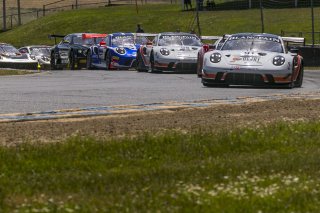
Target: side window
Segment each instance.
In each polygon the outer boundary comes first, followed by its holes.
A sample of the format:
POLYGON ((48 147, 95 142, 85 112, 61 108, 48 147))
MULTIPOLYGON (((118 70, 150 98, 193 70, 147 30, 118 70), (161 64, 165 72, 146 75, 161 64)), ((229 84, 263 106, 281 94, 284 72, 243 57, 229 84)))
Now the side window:
POLYGON ((71 36, 66 36, 64 39, 64 41, 66 41, 70 43, 71 41, 71 36))
POLYGON ((156 46, 158 38, 158 36, 156 36, 153 41, 152 43, 154 45, 152 46, 156 46))
POLYGON ((18 52, 23 53, 29 53, 28 49, 26 48, 22 48, 18 50, 20 51, 18 52))
POLYGON ((109 36, 106 38, 107 42, 106 40, 107 46, 111 46, 111 36, 109 36))

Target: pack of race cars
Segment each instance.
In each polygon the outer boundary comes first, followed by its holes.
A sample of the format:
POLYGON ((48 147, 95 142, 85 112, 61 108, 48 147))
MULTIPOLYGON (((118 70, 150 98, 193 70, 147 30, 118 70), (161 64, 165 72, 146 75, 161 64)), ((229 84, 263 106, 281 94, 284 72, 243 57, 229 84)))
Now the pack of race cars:
POLYGON ((0 43, 0 66, 4 67, 14 64, 16 69, 22 66, 42 68, 49 67, 54 70, 63 69, 97 69, 112 70, 135 69, 139 72, 183 72, 196 73, 201 79, 203 85, 208 87, 238 85, 271 86, 271 85, 284 86, 289 88, 296 87, 301 87, 303 80, 303 58, 293 44, 299 44, 304 43, 304 38, 290 37, 282 37, 274 34, 258 33, 242 33, 220 36, 198 36, 194 34, 178 32, 167 32, 155 34, 147 33, 119 33, 110 34, 88 33, 74 33, 67 35, 52 35, 48 37, 56 39, 61 38, 60 42, 52 47, 41 45, 25 46, 18 50, 10 44, 0 43))

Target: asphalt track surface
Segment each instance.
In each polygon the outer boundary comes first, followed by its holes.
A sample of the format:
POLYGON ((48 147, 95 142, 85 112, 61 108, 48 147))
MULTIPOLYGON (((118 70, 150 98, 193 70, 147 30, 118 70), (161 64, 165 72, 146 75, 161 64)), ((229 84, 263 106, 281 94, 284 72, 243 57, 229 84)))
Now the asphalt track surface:
POLYGON ((54 110, 85 108, 120 105, 131 105, 148 104, 172 102, 185 102, 205 100, 230 100, 242 97, 260 97, 258 96, 271 97, 278 94, 285 95, 311 93, 320 91, 320 71, 316 70, 312 71, 306 70, 304 78, 303 87, 291 89, 242 87, 216 88, 209 88, 202 86, 201 81, 195 74, 167 74, 139 73, 135 71, 90 71, 86 70, 74 71, 67 71, 50 71, 37 74, 18 76, 2 76, 0 79, 0 114, 9 113, 21 113, 40 112, 54 110))

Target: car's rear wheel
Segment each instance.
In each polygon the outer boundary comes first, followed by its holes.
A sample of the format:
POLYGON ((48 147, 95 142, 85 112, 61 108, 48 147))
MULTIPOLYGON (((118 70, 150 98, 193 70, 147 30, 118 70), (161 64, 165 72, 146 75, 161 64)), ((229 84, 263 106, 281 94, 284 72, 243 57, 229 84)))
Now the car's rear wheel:
POLYGON ((299 87, 300 88, 301 87, 303 82, 304 68, 305 67, 301 66, 298 77, 297 78, 294 84, 295 87, 299 87))

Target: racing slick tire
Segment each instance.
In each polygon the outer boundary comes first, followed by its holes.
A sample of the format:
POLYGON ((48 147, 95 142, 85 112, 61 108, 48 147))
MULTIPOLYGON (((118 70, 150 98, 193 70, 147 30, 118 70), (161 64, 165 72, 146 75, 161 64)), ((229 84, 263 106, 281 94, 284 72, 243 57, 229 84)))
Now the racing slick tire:
POLYGON ((154 56, 153 51, 150 56, 150 63, 151 73, 156 73, 159 71, 155 69, 154 62, 154 56))
POLYGON ((92 66, 91 51, 88 51, 87 55, 86 68, 86 69, 91 70, 95 68, 92 66))
POLYGON ((111 56, 109 50, 106 54, 105 58, 106 64, 106 68, 107 70, 111 70, 111 56))
POLYGON ((52 52, 50 58, 50 69, 53 70, 62 70, 62 68, 61 68, 56 65, 56 61, 54 56, 54 52, 52 52))
POLYGON ((69 57, 70 67, 71 70, 75 70, 75 61, 73 52, 72 51, 69 57))
POLYGON ((302 65, 298 76, 294 84, 294 86, 300 88, 301 87, 303 82, 304 68, 302 65))
POLYGON ((138 72, 148 72, 148 70, 144 67, 143 66, 143 60, 140 52, 138 50, 137 54, 137 58, 136 69, 138 72))

